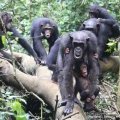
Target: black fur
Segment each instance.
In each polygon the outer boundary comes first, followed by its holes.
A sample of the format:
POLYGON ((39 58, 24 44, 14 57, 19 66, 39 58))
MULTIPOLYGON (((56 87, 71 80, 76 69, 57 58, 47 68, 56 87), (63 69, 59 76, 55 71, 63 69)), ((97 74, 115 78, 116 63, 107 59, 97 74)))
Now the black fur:
POLYGON ((103 18, 99 20, 101 21, 100 22, 107 24, 111 26, 111 30, 112 32, 111 37, 118 37, 120 34, 119 25, 116 19, 111 15, 110 14, 105 8, 98 6, 100 5, 94 4, 90 6, 89 9, 89 13, 91 17, 96 18, 103 18))
POLYGON ((31 32, 31 36, 33 40, 33 47, 37 54, 40 59, 42 59, 42 61, 46 62, 47 53, 46 52, 45 48, 43 46, 42 41, 43 39, 47 39, 47 41, 49 45, 49 52, 51 48, 58 37, 59 33, 58 32, 58 28, 56 23, 52 20, 48 18, 38 18, 34 20, 32 24, 31 32), (51 27, 52 31, 52 33, 50 37, 51 38, 46 38, 44 34, 45 30, 44 31, 43 26, 47 25, 47 24, 51 27))
MULTIPOLYGON (((93 84, 93 86, 96 85, 99 73, 99 68, 98 61, 94 56, 95 53, 97 53, 97 39, 95 35, 91 32, 86 30, 82 30, 82 31, 73 32, 63 36, 62 38, 61 36, 60 44, 59 48, 57 61, 59 74, 58 76, 58 80, 61 94, 62 98, 63 101, 67 101, 64 111, 65 114, 68 114, 72 112, 74 104, 74 98, 73 81, 73 72, 75 72, 78 77, 79 75, 79 68, 80 66, 84 61, 87 56, 87 60, 89 67, 89 78, 93 84), (80 59, 76 58, 74 54, 75 54, 75 49, 74 44, 75 42, 80 43, 81 43, 85 44, 81 46, 81 49, 77 49, 82 51, 79 51, 80 55, 78 53, 77 55, 81 56, 80 59)), ((91 93, 92 94, 94 94, 95 90, 95 87, 93 87, 91 93)), ((77 81, 77 78, 76 79, 77 81)))
MULTIPOLYGON (((0 22, 0 36, 5 35, 5 32, 9 31, 12 32, 12 36, 15 37, 19 38, 18 39, 18 42, 22 47, 26 49, 28 53, 30 53, 35 59, 37 63, 39 61, 40 62, 38 59, 37 54, 35 52, 25 39, 25 38, 22 37, 22 36, 12 24, 12 18, 10 14, 6 12, 4 12, 0 14, 0 16, 2 20, 0 22)), ((0 37, 0 48, 3 48, 4 46, 2 42, 2 37, 0 37)))

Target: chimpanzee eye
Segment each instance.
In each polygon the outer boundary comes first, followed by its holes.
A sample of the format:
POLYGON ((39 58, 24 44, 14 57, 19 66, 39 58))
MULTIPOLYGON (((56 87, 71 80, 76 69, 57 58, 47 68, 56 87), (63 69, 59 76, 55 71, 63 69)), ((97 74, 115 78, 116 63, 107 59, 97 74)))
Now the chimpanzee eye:
POLYGON ((82 42, 80 45, 81 48, 84 48, 84 44, 82 42))
POLYGON ((93 31, 94 31, 94 28, 86 28, 86 30, 93 31))
POLYGON ((84 43, 79 43, 75 42, 74 45, 74 47, 79 47, 84 48, 84 43))
POLYGON ((40 26, 41 27, 43 27, 42 23, 40 26))

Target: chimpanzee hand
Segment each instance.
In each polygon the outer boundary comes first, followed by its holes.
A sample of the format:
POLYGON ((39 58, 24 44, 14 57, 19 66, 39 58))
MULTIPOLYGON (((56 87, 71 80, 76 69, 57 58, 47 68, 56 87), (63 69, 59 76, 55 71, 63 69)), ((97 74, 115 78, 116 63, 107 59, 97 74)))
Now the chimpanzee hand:
POLYGON ((37 64, 41 64, 41 60, 37 57, 34 57, 34 59, 36 63, 37 64))
POLYGON ((90 102, 86 102, 84 103, 84 107, 83 108, 85 112, 96 111, 96 112, 100 112, 96 107, 94 102, 96 101, 92 100, 90 102))
POLYGON ((67 100, 63 100, 58 104, 58 108, 62 106, 65 106, 67 102, 67 100))
POLYGON ((99 18, 97 19, 99 23, 102 21, 102 18, 99 18))
POLYGON ((105 22, 105 19, 102 18, 98 18, 98 22, 103 23, 105 22))
POLYGON ((64 113, 63 111, 64 115, 67 115, 73 112, 74 105, 74 101, 67 101, 67 103, 64 109, 64 113))

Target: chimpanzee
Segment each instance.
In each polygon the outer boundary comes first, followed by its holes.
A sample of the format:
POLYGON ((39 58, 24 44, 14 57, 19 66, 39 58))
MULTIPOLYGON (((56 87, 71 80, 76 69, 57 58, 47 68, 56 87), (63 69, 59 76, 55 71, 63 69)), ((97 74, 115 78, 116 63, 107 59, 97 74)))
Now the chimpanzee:
POLYGON ((12 36, 19 38, 18 39, 18 43, 24 48, 29 52, 27 53, 30 53, 34 58, 37 63, 40 62, 40 61, 37 56, 37 55, 33 49, 32 48, 27 42, 16 29, 12 24, 12 17, 9 13, 5 12, 2 12, 0 15, 0 48, 3 48, 4 46, 3 42, 2 41, 2 35, 5 35, 7 31, 8 31, 12 32, 12 36))
POLYGON ((43 46, 42 41, 43 39, 47 39, 47 41, 49 45, 49 52, 51 48, 58 37, 59 33, 58 32, 58 28, 56 23, 52 20, 48 18, 38 18, 34 20, 32 24, 31 32, 31 36, 33 40, 33 47, 36 52, 38 56, 42 61, 42 62, 46 64, 46 60, 47 54, 45 48, 43 46))
POLYGON ((105 23, 111 26, 111 29, 112 33, 111 37, 118 37, 120 34, 119 25, 115 18, 112 16, 110 14, 105 8, 98 6, 100 5, 94 4, 89 7, 89 11, 90 17, 95 18, 101 18, 103 19, 99 19, 101 23, 105 23))
POLYGON ((88 30, 92 32, 96 35, 98 39, 97 38, 98 42, 98 50, 99 58, 102 59, 107 57, 110 56, 111 53, 106 52, 107 48, 108 39, 109 39, 112 34, 113 34, 111 30, 111 26, 105 23, 101 23, 97 18, 91 18, 87 20, 81 25, 81 26, 79 30, 88 30))
POLYGON ((75 74, 76 81, 74 94, 76 99, 77 95, 78 91, 79 92, 81 97, 81 101, 85 102, 84 103, 84 108, 83 106, 84 111, 88 112, 92 110, 98 110, 95 108, 94 101, 96 97, 99 93, 100 89, 97 85, 97 82, 96 84, 89 80, 88 75, 88 65, 86 63, 82 63, 80 66, 80 70, 78 70, 79 72, 79 76, 75 74), (95 90, 93 94, 91 94, 92 89, 94 86, 95 90))
MULTIPOLYGON (((74 103, 74 98, 73 81, 73 72, 76 72, 77 76, 79 76, 79 72, 80 66, 83 62, 84 60, 87 61, 88 65, 88 76, 92 83, 96 84, 97 78, 98 80, 99 72, 98 57, 96 57, 97 51, 97 39, 95 35, 91 32, 86 30, 81 30, 83 31, 78 31, 70 33, 61 37, 60 43, 57 60, 58 70, 59 72, 58 77, 58 81, 60 89, 61 97, 62 95, 62 100, 61 105, 67 104, 66 105, 64 111, 64 113, 65 115, 70 113, 73 111, 74 103)), ((96 88, 93 87, 91 91, 91 95, 95 95, 94 94, 96 88)))

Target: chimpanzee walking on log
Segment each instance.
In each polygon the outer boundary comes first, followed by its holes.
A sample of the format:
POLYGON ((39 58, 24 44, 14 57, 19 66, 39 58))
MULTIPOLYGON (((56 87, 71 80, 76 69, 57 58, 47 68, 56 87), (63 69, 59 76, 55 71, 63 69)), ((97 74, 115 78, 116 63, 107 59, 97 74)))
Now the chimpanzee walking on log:
POLYGON ((40 63, 40 61, 37 56, 37 55, 33 49, 32 48, 22 36, 12 24, 12 17, 9 13, 5 12, 2 12, 0 15, 0 48, 3 48, 4 46, 2 39, 2 35, 5 35, 5 32, 9 31, 12 32, 12 36, 13 36, 18 38, 18 42, 23 48, 27 50, 27 52, 31 54, 34 58, 37 63, 40 63))
MULTIPOLYGON (((60 43, 57 60, 59 74, 58 76, 58 80, 60 89, 61 97, 62 95, 62 100, 61 105, 67 104, 66 105, 64 111, 64 113, 65 115, 70 113, 73 111, 74 103, 74 99, 73 80, 73 73, 74 71, 79 78, 80 72, 80 67, 82 63, 83 65, 85 58, 88 64, 88 75, 91 82, 90 82, 93 87, 92 88, 91 86, 89 98, 91 96, 93 96, 96 90, 97 81, 99 74, 99 69, 97 49, 97 39, 94 33, 91 32, 86 30, 81 30, 83 31, 80 31, 69 33, 68 34, 61 37, 60 43)), ((78 80, 76 76, 75 75, 76 80, 78 80)), ((85 87, 84 91, 86 89, 85 87)), ((86 108, 88 108, 87 106, 86 108)))
POLYGON ((38 18, 34 20, 32 24, 31 32, 31 36, 33 40, 33 47, 36 52, 38 56, 42 61, 43 64, 46 64, 46 60, 47 54, 45 49, 42 43, 43 38, 44 39, 47 39, 47 41, 49 45, 49 52, 51 48, 58 37, 59 33, 58 32, 58 28, 56 23, 52 20, 48 18, 38 18))

